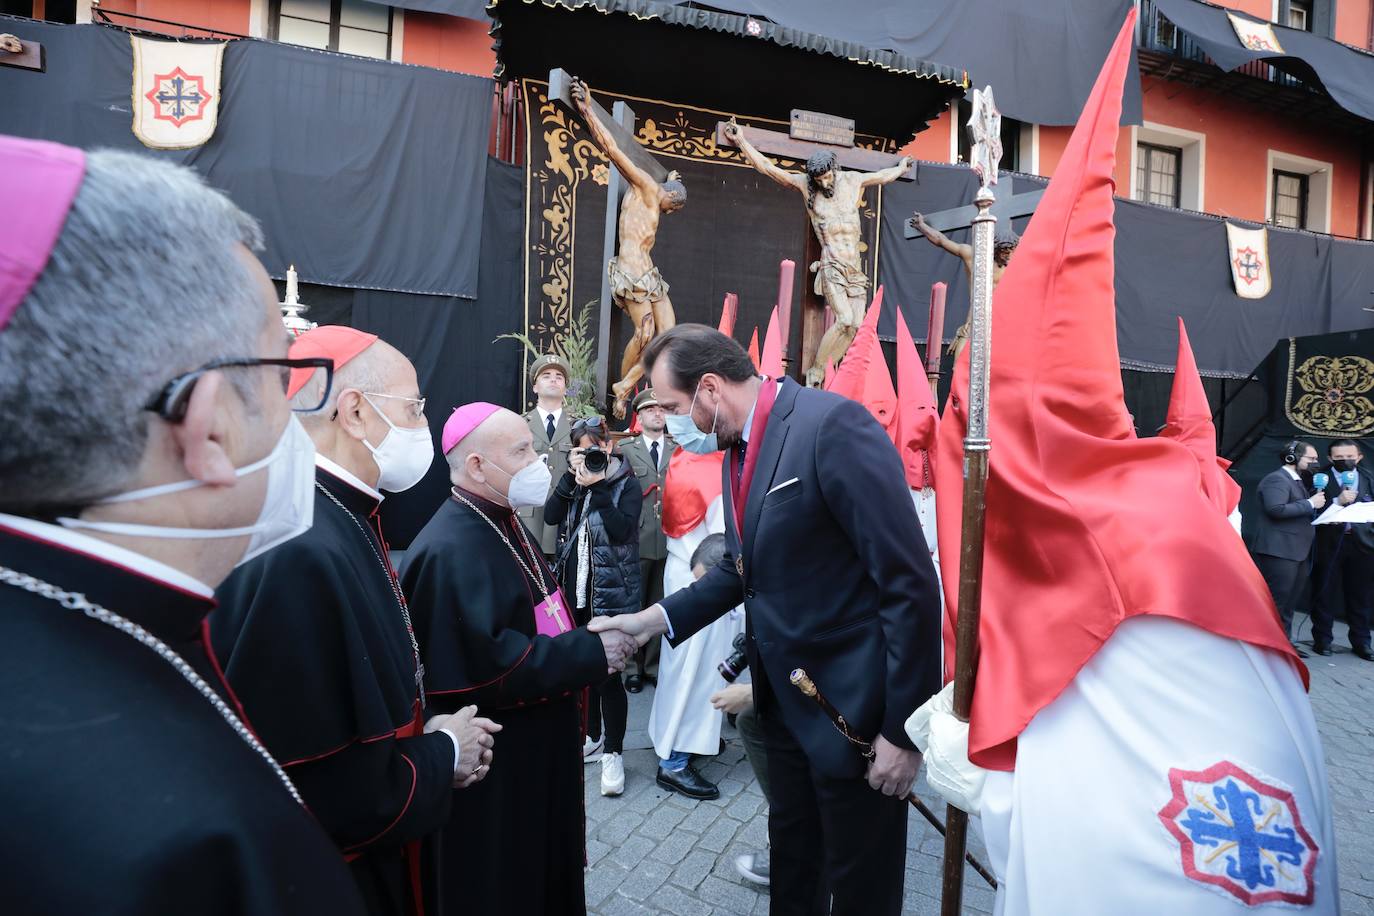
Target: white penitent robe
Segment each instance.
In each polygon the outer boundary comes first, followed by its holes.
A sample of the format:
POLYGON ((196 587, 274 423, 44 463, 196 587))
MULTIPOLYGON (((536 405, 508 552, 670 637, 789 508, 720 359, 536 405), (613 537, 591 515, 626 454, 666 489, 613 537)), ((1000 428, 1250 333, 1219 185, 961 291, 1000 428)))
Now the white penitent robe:
MULTIPOLYGON (((731 611, 674 648, 663 638, 660 652, 658 682, 648 724, 648 731, 659 759, 666 759, 674 750, 696 754, 717 754, 723 714, 712 707, 709 697, 727 684, 716 667, 731 654, 733 638, 744 631, 743 606, 731 611)), ((724 532, 722 499, 718 496, 709 507, 703 522, 680 538, 668 538, 664 580, 664 594, 669 595, 693 582, 690 564, 691 555, 708 534, 724 532)))
POLYGON ((995 911, 1002 916, 1158 916, 1239 916, 1251 913, 1335 914, 1339 912, 1335 841, 1322 750, 1310 704, 1297 672, 1279 655, 1163 617, 1138 617, 1124 622, 1056 700, 1036 714, 1018 738, 1015 771, 989 773, 981 798, 982 828, 994 869, 1002 880, 995 911))
POLYGON ((940 567, 936 521, 936 495, 933 487, 928 487, 919 490, 912 488, 910 491, 927 546, 938 575, 940 571, 940 567))

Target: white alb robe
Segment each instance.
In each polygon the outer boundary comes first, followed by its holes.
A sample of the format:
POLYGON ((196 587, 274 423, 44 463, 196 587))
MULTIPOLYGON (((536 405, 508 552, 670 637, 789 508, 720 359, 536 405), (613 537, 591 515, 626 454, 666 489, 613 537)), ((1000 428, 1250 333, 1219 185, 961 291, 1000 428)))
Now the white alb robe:
POLYGON ((1271 652, 1163 617, 1138 617, 1124 622, 1056 700, 1036 714, 1019 737, 1014 772, 989 772, 981 798, 981 825, 994 869, 1002 880, 995 911, 1002 916, 1158 916, 1240 916, 1251 913, 1337 914, 1339 906, 1334 835, 1322 749, 1309 700, 1290 662, 1271 652), (1267 836, 1268 848, 1251 841, 1232 842, 1243 833, 1253 840, 1252 828, 1267 836), (1248 798, 1250 809, 1238 814, 1223 803, 1248 798))
MULTIPOLYGON (((658 679, 648 725, 648 732, 659 759, 667 759, 673 751, 715 755, 719 749, 722 713, 712 707, 709 697, 727 684, 716 667, 732 653, 732 640, 745 629, 742 605, 718 619, 674 649, 665 636, 661 644, 658 679)), ((724 532, 722 499, 718 496, 709 506, 703 522, 680 538, 668 538, 664 578, 664 594, 668 595, 689 585, 694 579, 690 567, 692 553, 708 534, 724 532)))

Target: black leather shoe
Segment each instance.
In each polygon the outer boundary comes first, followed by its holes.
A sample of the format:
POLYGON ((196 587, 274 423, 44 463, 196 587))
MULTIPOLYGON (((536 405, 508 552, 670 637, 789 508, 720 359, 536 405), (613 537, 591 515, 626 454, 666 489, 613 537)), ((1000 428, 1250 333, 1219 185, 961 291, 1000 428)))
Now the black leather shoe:
POLYGON ((628 692, 633 694, 637 694, 641 692, 643 688, 643 681, 641 675, 637 674, 631 674, 626 678, 625 687, 628 692))
POLYGON ((1320 656, 1330 656, 1333 654, 1329 644, 1323 643, 1313 643, 1313 652, 1320 656))
POLYGON ((1292 647, 1299 658, 1308 658, 1309 654, 1307 651, 1295 643, 1291 643, 1292 647))
POLYGON ((675 772, 659 767, 656 782, 659 786, 695 799, 715 799, 719 797, 719 788, 707 780, 690 765, 681 770, 675 772))
POLYGON ((1359 646, 1357 647, 1353 647, 1354 654, 1364 660, 1374 662, 1374 652, 1371 652, 1370 646, 1359 646))

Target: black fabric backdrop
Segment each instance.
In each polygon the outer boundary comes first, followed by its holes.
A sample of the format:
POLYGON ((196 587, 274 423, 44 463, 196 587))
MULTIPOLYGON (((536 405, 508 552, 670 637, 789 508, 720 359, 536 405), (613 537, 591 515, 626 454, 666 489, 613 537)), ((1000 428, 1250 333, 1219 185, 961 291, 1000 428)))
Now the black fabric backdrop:
MULTIPOLYGON (((1250 300, 1235 296, 1230 273, 1224 222, 1218 218, 1118 199, 1116 209, 1116 296, 1118 340, 1123 367, 1171 371, 1176 359, 1176 316, 1184 317, 1201 372, 1215 376, 1245 377, 1263 360, 1277 338, 1374 327, 1374 313, 1362 311, 1374 302, 1374 244, 1270 227, 1268 233, 1273 289, 1264 299, 1250 300)), ((967 317, 968 287, 961 261, 921 239, 904 240, 903 223, 915 211, 933 212, 966 204, 973 196, 976 181, 966 167, 922 163, 916 182, 890 184, 883 192, 883 233, 879 256, 879 278, 886 288, 887 301, 899 303, 917 340, 925 340, 930 284, 941 280, 949 284, 944 334, 948 341, 967 317)), ((1044 186, 1044 181, 1016 177, 1018 191, 1044 186)), ((879 332, 890 337, 895 333, 894 316, 887 313, 879 332)), ((949 234, 958 241, 967 241, 968 230, 949 234)), ((1016 220, 1015 229, 1024 231, 1027 220, 1016 220)))
MULTIPOLYGON (((966 70, 974 86, 992 85, 1002 113, 1020 120, 1047 125, 1074 125, 1110 47, 1124 21, 1131 0, 1040 0, 1010 3, 1005 0, 848 0, 840 5, 833 0, 710 0, 707 6, 764 17, 780 25, 966 70)), ((1138 71, 1133 57, 1125 88, 1122 123, 1138 124, 1141 120, 1141 97, 1138 71)))
MULTIPOLYGON (((1261 510, 1256 499, 1258 482, 1281 464, 1280 452, 1289 440, 1299 439, 1315 446, 1325 468, 1330 442, 1340 438, 1353 438, 1360 443, 1366 467, 1374 458, 1374 404, 1374 329, 1278 341, 1257 371, 1255 380, 1245 392, 1253 403, 1262 402, 1261 430, 1234 449, 1223 448, 1223 454, 1236 460, 1231 472, 1243 487, 1241 509, 1245 537, 1251 537, 1261 510), (1294 372, 1305 364, 1326 362, 1333 357, 1347 357, 1345 377, 1330 389, 1321 382, 1333 381, 1317 373, 1294 372), (1326 406, 1343 403, 1352 408, 1341 423, 1334 416, 1326 418, 1326 406)), ((1339 592, 1339 583, 1328 583, 1328 587, 1339 592)))
MULTIPOLYGON (((1155 7, 1180 29, 1189 34, 1218 67, 1228 71, 1254 60, 1263 59, 1301 79, 1319 81, 1334 101, 1346 110, 1369 120, 1374 120, 1374 56, 1327 38, 1304 31, 1277 25, 1271 26, 1284 52, 1281 56, 1272 52, 1247 50, 1240 42, 1226 15, 1227 10, 1194 0, 1153 0, 1155 7)), ((1258 21, 1252 17, 1237 13, 1242 18, 1258 21)))
POLYGON ((293 262, 304 282, 475 298, 478 294, 478 256, 492 85, 487 79, 256 40, 230 41, 224 55, 219 120, 214 136, 203 146, 185 151, 148 151, 132 133, 130 107, 132 52, 127 32, 98 25, 59 25, 0 16, 0 29, 44 44, 47 73, 0 67, 0 132, 87 147, 133 149, 192 166, 261 222, 268 241, 263 263, 279 278, 293 262))
MULTIPOLYGON (((524 389, 522 349, 512 342, 491 343, 499 334, 522 330, 521 288, 524 180, 524 169, 488 158, 485 169, 486 205, 481 216, 480 281, 476 301, 458 298, 351 289, 300 284, 300 298, 309 308, 305 317, 319 324, 342 324, 373 332, 402 351, 416 367, 420 389, 428 399, 426 410, 437 447, 443 425, 456 405, 482 399, 518 410, 524 389)), ((387 496, 381 511, 388 541, 395 550, 404 549, 445 498, 449 488, 447 466, 439 454, 424 480, 404 493, 387 496)))

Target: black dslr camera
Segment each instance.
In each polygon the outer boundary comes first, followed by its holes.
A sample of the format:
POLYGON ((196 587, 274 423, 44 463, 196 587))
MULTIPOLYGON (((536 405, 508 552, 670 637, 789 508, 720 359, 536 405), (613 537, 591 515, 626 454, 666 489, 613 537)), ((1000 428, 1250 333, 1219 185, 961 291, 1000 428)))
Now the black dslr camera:
POLYGON ((583 451, 584 468, 591 473, 602 473, 608 468, 608 453, 598 446, 590 446, 583 451))
POLYGON ((746 640, 745 634, 741 633, 736 636, 733 641, 733 651, 725 660, 718 665, 718 671, 723 679, 728 683, 733 683, 748 666, 747 654, 745 650, 746 640))

